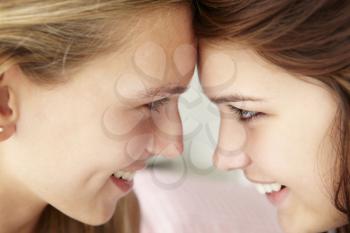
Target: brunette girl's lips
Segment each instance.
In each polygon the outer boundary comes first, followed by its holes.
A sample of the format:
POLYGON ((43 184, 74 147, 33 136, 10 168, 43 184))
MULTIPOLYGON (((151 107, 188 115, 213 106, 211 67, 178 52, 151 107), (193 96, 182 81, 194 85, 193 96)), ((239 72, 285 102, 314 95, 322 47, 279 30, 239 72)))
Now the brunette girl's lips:
POLYGON ((283 188, 277 192, 273 192, 269 193, 266 194, 267 198, 270 202, 272 204, 277 207, 280 206, 287 197, 289 193, 289 189, 286 187, 283 188))
POLYGON ((247 180, 248 179, 250 182, 258 184, 267 184, 278 183, 275 181, 261 181, 255 180, 247 176, 245 176, 247 180))
POLYGON ((246 177, 248 180, 255 184, 257 191, 262 194, 266 196, 270 203, 277 207, 281 205, 284 200, 285 200, 289 193, 289 189, 285 186, 276 182, 266 181, 259 181, 246 177))

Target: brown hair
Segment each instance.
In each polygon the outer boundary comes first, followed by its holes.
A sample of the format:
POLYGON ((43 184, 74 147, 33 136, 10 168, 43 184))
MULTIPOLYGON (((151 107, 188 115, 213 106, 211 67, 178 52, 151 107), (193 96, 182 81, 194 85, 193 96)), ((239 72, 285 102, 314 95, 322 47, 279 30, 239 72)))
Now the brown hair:
MULTIPOLYGON (((196 9, 195 30, 198 36, 210 40, 216 40, 242 43, 251 47, 266 60, 293 74, 311 77, 321 81, 330 88, 339 101, 339 109, 335 124, 339 141, 335 142, 339 155, 336 163, 338 173, 334 176, 340 178, 334 184, 334 206, 346 215, 350 222, 350 161, 349 157, 350 131, 349 117, 350 107, 350 1, 336 0, 248 0, 195 0, 196 9)), ((337 231, 341 232, 350 232, 350 228, 348 224, 337 231)))
MULTIPOLYGON (((0 78, 12 65, 18 65, 29 80, 38 85, 45 86, 57 85, 65 82, 70 75, 65 75, 73 72, 91 59, 114 49, 119 49, 125 44, 126 40, 130 41, 130 25, 140 19, 140 12, 151 12, 178 4, 189 4, 189 0, 61 0, 0 0, 0 78)), ((86 233, 134 233, 139 232, 139 223, 140 219, 138 203, 135 194, 131 194, 119 201, 116 212, 109 223, 96 227, 86 225, 68 217, 51 206, 47 207, 42 214, 35 232, 69 233, 73 232, 86 233)))

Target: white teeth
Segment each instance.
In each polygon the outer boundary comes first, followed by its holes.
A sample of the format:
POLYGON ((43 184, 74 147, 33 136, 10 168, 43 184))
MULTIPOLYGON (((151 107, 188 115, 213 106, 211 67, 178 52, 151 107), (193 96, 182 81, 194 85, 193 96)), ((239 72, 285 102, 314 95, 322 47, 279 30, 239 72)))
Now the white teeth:
POLYGON ((133 180, 134 176, 135 173, 133 172, 118 171, 113 174, 113 175, 118 178, 126 180, 131 181, 133 180))
POLYGON ((281 190, 282 186, 281 184, 276 183, 271 186, 272 187, 272 191, 273 191, 277 192, 281 190))
POLYGON ((277 192, 281 190, 282 185, 277 183, 274 183, 270 184, 255 184, 256 188, 259 193, 264 194, 273 192, 277 192))
POLYGON ((266 192, 268 193, 272 192, 272 188, 271 185, 267 185, 265 186, 264 187, 266 192))
POLYGON ((257 191, 262 194, 265 194, 265 190, 262 184, 256 184, 257 191))

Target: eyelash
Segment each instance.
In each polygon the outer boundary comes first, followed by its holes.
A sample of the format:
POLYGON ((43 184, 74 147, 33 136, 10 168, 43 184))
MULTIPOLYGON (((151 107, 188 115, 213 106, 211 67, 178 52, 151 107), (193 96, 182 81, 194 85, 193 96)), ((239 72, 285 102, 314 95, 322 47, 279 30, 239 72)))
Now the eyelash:
POLYGON ((170 99, 168 98, 165 98, 158 100, 147 104, 146 106, 150 111, 154 111, 159 112, 160 107, 161 107, 170 101, 170 99))
POLYGON ((259 112, 249 111, 237 108, 231 105, 228 105, 228 106, 233 113, 238 115, 240 118, 238 119, 242 122, 248 122, 254 120, 259 117, 262 116, 262 113, 259 112), (252 113, 250 117, 246 117, 246 118, 243 117, 244 113, 252 113))

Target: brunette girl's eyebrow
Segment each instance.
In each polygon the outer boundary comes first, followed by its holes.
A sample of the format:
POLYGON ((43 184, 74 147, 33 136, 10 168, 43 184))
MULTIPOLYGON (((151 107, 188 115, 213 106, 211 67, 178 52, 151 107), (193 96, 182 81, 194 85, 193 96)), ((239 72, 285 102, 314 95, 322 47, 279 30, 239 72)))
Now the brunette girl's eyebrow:
POLYGON ((186 90, 187 92, 188 87, 180 86, 163 86, 161 87, 153 88, 146 90, 139 94, 139 96, 145 98, 149 97, 153 97, 161 95, 178 95, 184 93, 186 90))
POLYGON ((218 104, 230 102, 263 102, 264 100, 260 98, 254 97, 245 96, 236 94, 237 95, 233 94, 235 95, 220 96, 216 97, 210 97, 210 100, 214 103, 218 104))

